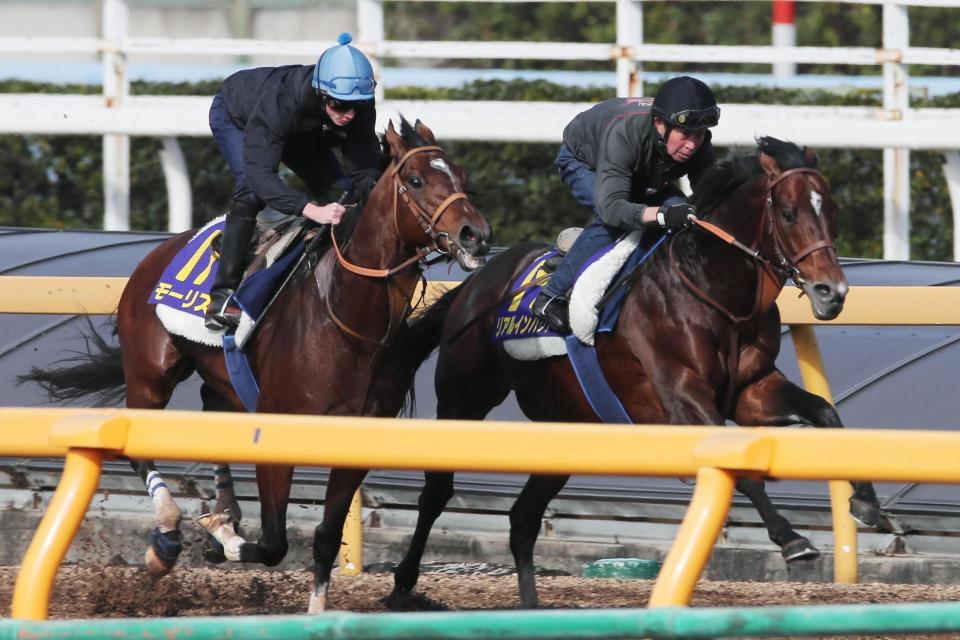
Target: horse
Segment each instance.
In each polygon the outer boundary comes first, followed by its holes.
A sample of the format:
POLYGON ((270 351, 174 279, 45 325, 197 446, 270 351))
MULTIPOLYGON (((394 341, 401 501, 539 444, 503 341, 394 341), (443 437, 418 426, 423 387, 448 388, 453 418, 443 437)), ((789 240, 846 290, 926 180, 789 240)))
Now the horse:
MULTIPOLYGON (((450 160, 426 125, 401 118, 399 133, 390 121, 383 137, 387 169, 372 190, 348 240, 334 232, 334 250, 302 263, 260 324, 247 351, 252 371, 260 383, 257 412, 394 417, 401 411, 414 370, 405 366, 407 322, 412 296, 422 273, 420 265, 434 250, 468 270, 478 267, 489 248, 490 228, 466 194, 467 172, 450 160)), ((222 349, 195 343, 167 332, 148 300, 166 265, 194 234, 194 230, 170 238, 151 252, 133 272, 121 296, 115 320, 119 346, 114 348, 100 337, 81 359, 66 366, 36 369, 22 378, 44 384, 53 399, 73 400, 92 395, 125 395, 127 408, 163 409, 177 385, 196 371, 202 380, 201 395, 204 410, 245 411, 227 373, 222 349)), ((199 521, 220 543, 204 550, 209 561, 226 559, 275 566, 288 551, 285 523, 294 467, 259 464, 255 468, 261 506, 262 533, 258 542, 248 542, 238 535, 240 514, 227 464, 216 465, 217 499, 215 511, 199 521)), ((323 520, 316 528, 313 548, 315 575, 308 608, 312 612, 324 610, 331 569, 341 544, 341 534, 352 497, 368 471, 333 468, 327 485, 323 520)), ((151 461, 131 461, 153 496, 156 522, 146 554, 147 569, 157 577, 171 571, 181 550, 180 511, 151 461)))
MULTIPOLYGON (((833 245, 838 211, 811 149, 764 136, 755 152, 736 155, 714 166, 699 185, 693 201, 704 216, 695 226, 669 236, 664 245, 631 274, 615 331, 596 336, 596 354, 609 384, 633 423, 723 425, 729 420, 741 425, 842 427, 838 412, 826 401, 789 381, 774 363, 780 348, 781 322, 775 299, 789 278, 808 296, 815 317, 828 320, 840 314, 848 288, 833 245)), ((512 284, 536 256, 543 255, 548 245, 527 241, 495 256, 480 270, 439 298, 420 320, 423 353, 440 346, 435 373, 438 418, 481 420, 513 390, 524 414, 533 421, 598 422, 565 355, 524 362, 511 358, 493 336, 498 308, 515 294, 512 284)), ((546 508, 570 476, 531 475, 509 512, 509 544, 517 567, 521 606, 532 609, 538 605, 533 562, 534 547, 546 508)), ((431 527, 453 493, 453 473, 428 473, 419 504, 419 519, 407 553, 395 570, 393 597, 409 596, 419 577, 420 562, 431 527)), ((765 492, 762 480, 739 478, 735 487, 752 501, 786 562, 818 556, 820 552, 779 514, 765 492)), ((861 521, 884 530, 893 530, 897 523, 879 507, 872 484, 856 482, 850 509, 861 521)))

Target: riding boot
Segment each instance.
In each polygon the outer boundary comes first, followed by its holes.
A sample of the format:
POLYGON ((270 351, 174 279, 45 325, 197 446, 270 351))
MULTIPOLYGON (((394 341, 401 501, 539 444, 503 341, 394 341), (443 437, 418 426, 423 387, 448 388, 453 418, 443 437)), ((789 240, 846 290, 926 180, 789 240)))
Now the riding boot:
POLYGON ((232 296, 242 278, 249 246, 256 224, 256 218, 249 218, 231 213, 226 216, 226 222, 222 236, 218 268, 210 294, 211 298, 206 310, 205 325, 208 329, 215 331, 239 325, 241 310, 232 304, 232 296))
POLYGON ((565 297, 552 295, 543 289, 535 299, 531 306, 531 311, 533 315, 545 321, 550 329, 556 333, 562 335, 569 334, 571 330, 569 324, 568 301, 565 297))

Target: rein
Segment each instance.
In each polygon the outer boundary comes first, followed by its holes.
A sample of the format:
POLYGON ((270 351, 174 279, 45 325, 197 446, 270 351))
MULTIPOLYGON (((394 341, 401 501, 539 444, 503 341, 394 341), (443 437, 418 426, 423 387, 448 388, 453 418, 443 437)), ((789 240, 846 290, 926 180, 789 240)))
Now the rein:
POLYGON ((409 308, 409 293, 392 285, 394 275, 405 270, 422 261, 433 251, 448 255, 451 251, 441 249, 438 241, 446 237, 448 248, 450 244, 449 234, 436 230, 435 225, 453 203, 468 197, 464 192, 454 192, 437 206, 432 215, 425 211, 417 201, 411 197, 407 189, 402 183, 399 172, 409 158, 419 153, 433 151, 443 151, 441 146, 432 145, 410 148, 388 171, 395 187, 392 199, 392 213, 393 225, 398 237, 402 238, 398 222, 399 200, 402 199, 406 208, 416 219, 425 235, 426 245, 416 248, 413 256, 392 267, 380 269, 375 269, 359 266, 346 259, 340 248, 335 233, 330 233, 338 264, 349 272, 366 277, 383 279, 387 280, 390 312, 387 331, 381 339, 370 338, 353 329, 337 316, 332 307, 329 296, 325 297, 328 314, 336 326, 344 333, 351 337, 378 347, 388 346, 392 340, 398 325, 397 320, 405 316, 409 308))

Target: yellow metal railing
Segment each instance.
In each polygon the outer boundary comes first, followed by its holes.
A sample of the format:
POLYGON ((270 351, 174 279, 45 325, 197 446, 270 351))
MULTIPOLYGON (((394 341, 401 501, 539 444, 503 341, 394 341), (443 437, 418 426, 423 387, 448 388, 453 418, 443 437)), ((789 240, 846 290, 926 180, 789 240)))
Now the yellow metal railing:
POLYGON ((384 419, 172 411, 0 408, 0 443, 14 437, 26 422, 49 436, 47 442, 19 443, 22 455, 43 455, 66 448, 67 467, 27 553, 15 587, 12 614, 17 619, 44 619, 55 574, 96 491, 103 457, 120 456, 204 462, 214 458, 253 463, 418 470, 558 474, 696 476, 698 480, 691 504, 651 596, 650 606, 671 606, 687 604, 729 510, 735 478, 740 475, 812 480, 831 479, 960 483, 960 434, 939 431, 835 430, 753 427, 638 426, 630 429, 609 425, 384 419), (330 442, 351 443, 349 447, 329 447, 330 442), (538 456, 527 454, 536 447, 538 456))
MULTIPOLYGON (((900 325, 935 325, 960 324, 960 290, 952 288, 916 287, 852 287, 843 313, 838 321, 824 322, 814 320, 807 300, 798 297, 795 290, 786 290, 778 299, 782 321, 790 326, 805 387, 832 402, 832 397, 811 325, 821 324, 900 325)), ((0 313, 109 313, 115 308, 126 278, 109 278, 1 277, 0 286, 0 313)), ((834 571, 837 582, 857 582, 857 550, 856 527, 847 509, 851 489, 846 482, 830 481, 835 549, 834 571)), ((20 455, 31 446, 39 446, 35 455, 66 456, 65 449, 48 443, 40 447, 37 441, 46 437, 44 431, 21 430, 8 441, 3 451, 6 455, 20 455)), ((440 289, 456 286, 458 282, 438 282, 429 284, 428 299, 440 289)), ((360 545, 359 523, 352 521, 348 539, 354 545, 360 545)), ((347 551, 341 559, 343 566, 358 565, 359 547, 351 559, 347 551)), ((359 520, 359 503, 350 510, 359 520)), ((142 457, 164 457, 154 452, 142 457)), ((358 463, 360 467, 376 466, 358 463)))

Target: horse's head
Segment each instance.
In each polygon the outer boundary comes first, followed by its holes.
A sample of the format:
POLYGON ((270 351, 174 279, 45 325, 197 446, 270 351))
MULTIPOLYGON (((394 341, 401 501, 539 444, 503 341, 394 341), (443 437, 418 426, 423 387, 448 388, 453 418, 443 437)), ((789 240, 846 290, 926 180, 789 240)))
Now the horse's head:
POLYGON ((418 120, 414 126, 401 118, 400 133, 395 130, 391 120, 384 135, 392 159, 388 174, 394 189, 394 212, 396 228, 405 244, 417 250, 434 250, 453 256, 464 269, 471 270, 481 265, 489 247, 491 232, 489 225, 476 209, 464 192, 467 180, 466 172, 448 159, 443 149, 437 145, 432 131, 418 120))
POLYGON ((809 297, 814 315, 821 320, 832 320, 841 312, 848 289, 847 281, 840 267, 832 241, 836 230, 837 207, 832 199, 826 182, 816 168, 817 158, 814 151, 768 137, 759 139, 759 162, 767 178, 765 224, 769 225, 762 250, 768 260, 788 274, 809 297))

